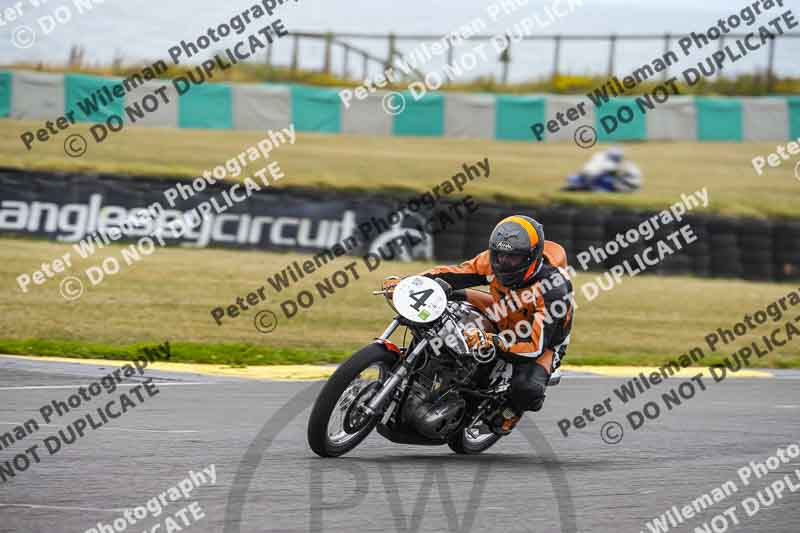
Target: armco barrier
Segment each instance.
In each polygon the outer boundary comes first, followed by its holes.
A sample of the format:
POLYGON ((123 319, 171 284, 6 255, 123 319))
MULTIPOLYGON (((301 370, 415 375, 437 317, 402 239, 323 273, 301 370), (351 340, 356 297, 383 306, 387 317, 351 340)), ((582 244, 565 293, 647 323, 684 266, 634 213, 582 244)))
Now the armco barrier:
MULTIPOLYGON (((231 208, 224 222, 219 217, 205 238, 165 239, 169 245, 212 246, 316 253, 356 231, 358 225, 374 218, 386 217, 411 197, 389 196, 377 193, 351 193, 284 187, 279 189, 266 189, 254 194, 243 204, 231 208), (253 230, 257 221, 261 229, 253 230)), ((176 184, 177 178, 163 178, 35 172, 0 168, 0 232, 64 240, 68 238, 79 239, 96 229, 100 213, 108 220, 111 212, 145 207, 157 201, 164 202, 163 191, 176 184)), ((683 221, 660 228, 651 243, 688 223, 699 239, 654 268, 656 274, 687 274, 705 277, 741 278, 759 281, 800 279, 800 221, 741 219, 698 214, 685 217, 683 221)), ((618 209, 488 203, 477 201, 478 210, 464 218, 452 217, 453 223, 413 251, 415 257, 455 263, 484 251, 491 230, 500 219, 513 214, 526 214, 541 221, 547 237, 563 244, 572 264, 576 264, 576 254, 592 246, 601 247, 619 233, 636 226, 655 212, 618 209)), ((449 210, 456 198, 446 198, 439 201, 436 211, 417 212, 414 220, 405 220, 389 230, 382 230, 348 253, 352 255, 362 254, 419 225, 436 213, 449 210)), ((175 206, 176 210, 188 210, 230 185, 217 183, 191 199, 175 206)), ((607 269, 642 251, 646 244, 638 243, 596 267, 607 269)))

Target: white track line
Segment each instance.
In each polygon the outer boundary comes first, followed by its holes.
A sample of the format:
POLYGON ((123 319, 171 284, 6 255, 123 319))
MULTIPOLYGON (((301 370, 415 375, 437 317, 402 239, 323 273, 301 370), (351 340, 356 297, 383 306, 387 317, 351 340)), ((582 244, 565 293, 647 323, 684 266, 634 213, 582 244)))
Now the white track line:
MULTIPOLYGON (((35 390, 58 389, 76 389, 82 387, 89 387, 89 384, 76 384, 74 385, 39 385, 27 386, 5 387, 0 387, 0 391, 5 390, 35 390)), ((181 386, 204 385, 217 385, 222 383, 220 382, 160 382, 156 381, 152 383, 158 386, 181 386)), ((117 387, 132 387, 141 385, 145 382, 138 382, 136 383, 131 383, 117 384, 117 387)))
POLYGON ((0 507, 21 507, 33 509, 69 510, 81 511, 104 512, 123 512, 127 509, 119 508, 106 509, 98 508, 79 507, 61 506, 42 505, 15 503, 0 503, 0 507))
POLYGON ((140 432, 161 433, 178 434, 182 434, 199 433, 199 430, 163 430, 143 429, 115 428, 110 426, 106 429, 114 431, 140 432))
MULTIPOLYGON (((105 429, 118 431, 139 432, 168 433, 196 433, 201 432, 198 430, 166 430, 144 429, 122 428, 115 428, 110 426, 105 429)), ((40 427, 46 427, 65 428, 68 426, 48 424, 39 424, 40 427)), ((0 421, 0 425, 22 426, 23 424, 15 422, 4 422, 0 421)))
MULTIPOLYGON (((105 429, 117 431, 140 432, 165 433, 176 433, 180 434, 191 433, 199 433, 199 430, 167 430, 145 429, 124 428, 104 427, 105 429)), ((67 426, 47 424, 38 424, 43 427, 66 428, 67 426)), ((22 426, 22 424, 14 422, 0 422, 0 425, 5 425, 22 426)))

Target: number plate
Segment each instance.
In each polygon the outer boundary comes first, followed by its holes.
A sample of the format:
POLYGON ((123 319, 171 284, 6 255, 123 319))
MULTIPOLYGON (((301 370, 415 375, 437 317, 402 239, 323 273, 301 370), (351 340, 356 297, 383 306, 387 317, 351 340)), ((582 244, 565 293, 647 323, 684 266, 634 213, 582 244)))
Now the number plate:
POLYGON ((443 288, 435 280, 422 276, 412 276, 402 280, 395 288, 392 303, 398 313, 408 320, 419 323, 429 323, 438 319, 446 309, 447 298, 443 288))

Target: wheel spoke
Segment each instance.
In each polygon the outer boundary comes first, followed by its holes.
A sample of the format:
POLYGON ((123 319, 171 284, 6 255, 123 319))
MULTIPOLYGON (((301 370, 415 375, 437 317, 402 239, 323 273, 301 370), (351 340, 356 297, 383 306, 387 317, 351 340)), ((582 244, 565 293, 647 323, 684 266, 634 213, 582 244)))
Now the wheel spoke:
MULTIPOLYGON (((360 430, 349 433, 344 427, 353 425, 354 410, 358 408, 354 403, 365 389, 374 383, 379 382, 384 372, 383 365, 372 365, 359 374, 344 391, 334 407, 328 422, 327 433, 329 441, 334 445, 340 446, 359 436, 360 430)), ((362 406, 371 395, 367 393, 365 398, 359 398, 359 402, 362 406)))

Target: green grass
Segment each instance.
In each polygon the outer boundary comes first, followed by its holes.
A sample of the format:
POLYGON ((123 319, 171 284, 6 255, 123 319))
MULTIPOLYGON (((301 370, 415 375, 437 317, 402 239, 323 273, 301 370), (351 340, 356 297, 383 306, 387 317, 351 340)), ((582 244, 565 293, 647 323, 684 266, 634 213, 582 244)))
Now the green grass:
MULTIPOLYGON (((68 244, 20 239, 0 239, 0 353, 130 359, 140 348, 170 341, 174 361, 245 365, 339 361, 376 337, 394 316, 382 298, 370 295, 386 275, 410 275, 430 268, 428 263, 384 263, 373 272, 367 272, 358 258, 341 257, 281 294, 276 295, 264 279, 303 255, 212 249, 157 248, 156 252, 92 288, 86 280, 83 270, 109 256, 120 257, 120 246, 107 247, 87 261, 74 258, 71 274, 80 277, 87 286, 83 298, 68 303, 59 296, 59 277, 23 293, 14 282, 19 273, 28 272, 72 249, 68 244), (280 302, 308 289, 354 260, 361 278, 289 320, 280 313, 280 302), (211 308, 226 305, 266 284, 269 300, 218 327, 210 316, 211 308), (255 312, 268 309, 279 315, 278 328, 270 334, 261 334, 253 327, 255 312)), ((720 327, 730 327, 744 317, 796 289, 797 285, 642 275, 624 279, 621 285, 589 302, 584 297, 580 288, 598 274, 583 273, 575 280, 578 308, 567 362, 574 364, 660 364, 704 344, 704 336, 720 327)), ((759 366, 800 367, 800 340, 796 339, 759 362, 759 366)), ((770 332, 774 326, 767 325, 712 355, 707 348, 704 363, 712 363, 770 332)), ((399 331, 393 340, 403 342, 399 331)))
MULTIPOLYGON (((222 365, 236 367, 306 364, 333 364, 342 362, 352 354, 353 350, 310 349, 296 348, 275 348, 246 344, 206 344, 182 342, 174 344, 170 343, 171 349, 170 363, 190 363, 222 365)), ((18 355, 44 357, 68 357, 78 359, 120 360, 131 361, 140 356, 143 348, 151 345, 141 343, 126 345, 80 342, 69 340, 46 340, 28 339, 24 340, 0 340, 0 353, 18 355)), ((671 359, 677 359, 677 355, 635 354, 609 354, 571 355, 564 361, 570 365, 623 366, 661 366, 671 359)), ((800 368, 800 357, 771 358, 767 363, 758 363, 757 367, 769 367, 785 369, 800 368)), ((726 353, 709 354, 700 361, 700 366, 724 364, 726 353)))
MULTIPOLYGON (((491 178, 470 182, 464 192, 478 198, 540 205, 554 203, 631 208, 661 209, 685 195, 707 186, 710 192, 710 212, 738 215, 800 217, 800 184, 793 174, 794 161, 788 161, 778 168, 769 168, 761 177, 755 175, 750 159, 776 151, 776 143, 634 143, 626 145, 627 155, 644 169, 645 187, 635 194, 625 195, 559 192, 567 176, 582 167, 592 153, 569 143, 540 144, 469 139, 353 136, 349 135, 299 134, 295 145, 285 145, 272 152, 271 157, 279 162, 286 175, 276 186, 312 187, 353 191, 426 192, 458 172, 462 164, 490 158, 491 178)), ((4 166, 31 169, 192 177, 227 161, 265 137, 257 132, 197 130, 178 130, 131 127, 109 137, 99 146, 91 141, 86 154, 77 160, 64 155, 63 143, 67 135, 89 130, 86 124, 75 125, 45 143, 36 143, 32 151, 25 151, 19 136, 26 130, 41 127, 43 122, 8 120, 0 120, 0 161, 4 166)), ((252 175, 260 169, 259 162, 252 163, 243 175, 252 175)))
MULTIPOLYGON (((301 348, 271 348, 264 346, 234 343, 226 344, 208 344, 182 342, 174 344, 170 343, 170 363, 200 363, 239 366, 323 363, 335 363, 345 359, 352 353, 349 351, 335 351, 305 350, 301 348)), ((146 343, 124 344, 94 343, 69 340, 54 340, 24 339, 22 340, 0 340, 0 353, 33 356, 65 356, 80 359, 133 360, 142 355, 142 349, 153 345, 146 343)))

